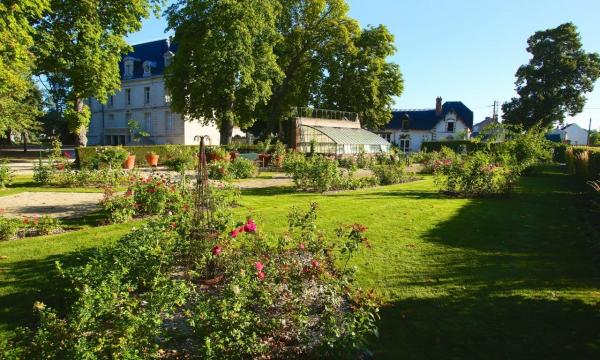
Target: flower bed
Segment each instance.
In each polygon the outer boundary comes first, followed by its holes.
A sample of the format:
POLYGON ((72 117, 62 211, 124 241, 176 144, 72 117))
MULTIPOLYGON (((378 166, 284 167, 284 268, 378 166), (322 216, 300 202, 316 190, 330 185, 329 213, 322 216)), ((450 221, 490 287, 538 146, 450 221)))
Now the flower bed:
POLYGON ((317 208, 313 203, 308 211, 294 210, 289 214, 289 231, 277 238, 270 237, 251 218, 235 225, 231 220, 223 219, 221 232, 212 226, 203 227, 187 212, 164 214, 126 235, 114 245, 104 248, 85 265, 71 269, 58 268, 72 284, 73 298, 64 317, 39 302, 33 307, 40 315, 39 327, 31 329, 20 329, 17 336, 6 344, 5 355, 26 358, 122 358, 280 358, 353 357, 368 344, 369 337, 374 334, 377 317, 377 302, 371 293, 362 291, 353 285, 353 270, 348 264, 353 254, 368 243, 364 235, 366 228, 358 224, 338 228, 336 239, 325 238, 316 226, 317 208))
POLYGON ((0 215, 0 241, 10 240, 27 237, 36 236, 55 234, 63 231, 61 221, 52 217, 35 215, 30 217, 23 217, 22 219, 8 218, 0 215))

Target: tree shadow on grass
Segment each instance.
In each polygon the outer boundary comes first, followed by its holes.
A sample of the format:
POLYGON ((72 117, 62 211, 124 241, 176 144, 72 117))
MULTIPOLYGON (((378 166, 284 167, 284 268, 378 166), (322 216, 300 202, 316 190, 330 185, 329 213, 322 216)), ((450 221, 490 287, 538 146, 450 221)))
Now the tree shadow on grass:
POLYGON ((600 308, 575 300, 564 300, 534 299, 517 296, 494 297, 484 293, 473 293, 466 296, 429 299, 411 299, 395 302, 381 311, 380 336, 375 358, 385 359, 600 359, 600 308))
POLYGON ((51 256, 41 259, 19 261, 1 265, 0 269, 3 273, 5 278, 10 280, 2 283, 3 288, 0 297, 0 324, 2 324, 2 330, 12 330, 19 326, 30 326, 34 321, 33 305, 35 301, 41 301, 45 304, 62 312, 69 302, 69 283, 59 275, 56 265, 56 260, 66 267, 82 265, 96 250, 91 249, 83 251, 68 253, 69 254, 51 256))
POLYGON ((407 295, 396 299, 381 310, 380 337, 376 347, 376 358, 403 359, 600 359, 600 272, 593 261, 585 233, 579 226, 575 208, 580 194, 572 189, 571 179, 557 172, 548 172, 541 176, 522 179, 519 190, 511 199, 478 199, 467 202, 451 219, 440 223, 423 236, 425 241, 436 245, 410 274, 390 274, 384 279, 391 288, 403 289, 407 295))

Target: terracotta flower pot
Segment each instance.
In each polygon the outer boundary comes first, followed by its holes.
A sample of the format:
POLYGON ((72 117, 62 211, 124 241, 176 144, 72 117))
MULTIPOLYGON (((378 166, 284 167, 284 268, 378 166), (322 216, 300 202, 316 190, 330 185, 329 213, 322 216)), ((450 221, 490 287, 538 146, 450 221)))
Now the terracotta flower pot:
POLYGON ((159 155, 157 154, 146 154, 145 158, 149 166, 154 167, 158 166, 159 155))
POLYGON ((126 169, 130 170, 134 168, 136 156, 134 155, 129 155, 123 164, 123 168, 126 169))
POLYGON ((260 162, 262 167, 266 167, 269 163, 271 159, 271 154, 263 153, 258 155, 260 162))
POLYGON ((284 159, 284 155, 276 155, 274 159, 274 164, 276 167, 281 168, 283 164, 284 159))

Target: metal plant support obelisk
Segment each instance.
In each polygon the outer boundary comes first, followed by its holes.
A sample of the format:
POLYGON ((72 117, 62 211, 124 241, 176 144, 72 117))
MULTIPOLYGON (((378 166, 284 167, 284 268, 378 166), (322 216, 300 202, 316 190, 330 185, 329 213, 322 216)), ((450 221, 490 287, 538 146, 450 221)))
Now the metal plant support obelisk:
POLYGON ((201 229, 201 232, 208 232, 213 222, 213 215, 212 211, 213 207, 211 201, 211 196, 208 178, 208 168, 206 159, 205 142, 205 137, 200 135, 199 154, 199 159, 197 169, 197 174, 195 208, 195 223, 198 229, 201 229))

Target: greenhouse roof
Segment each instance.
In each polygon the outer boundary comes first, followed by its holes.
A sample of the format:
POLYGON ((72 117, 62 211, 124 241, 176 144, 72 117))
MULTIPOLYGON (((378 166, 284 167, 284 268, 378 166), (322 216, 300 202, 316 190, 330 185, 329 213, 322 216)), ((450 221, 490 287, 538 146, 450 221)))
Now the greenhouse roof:
POLYGON ((353 144, 376 145, 390 145, 389 142, 378 135, 369 131, 359 128, 343 128, 335 127, 313 126, 311 127, 319 131, 333 140, 336 144, 353 144))

